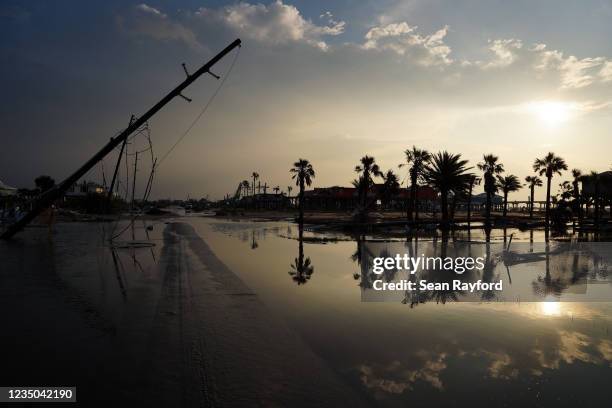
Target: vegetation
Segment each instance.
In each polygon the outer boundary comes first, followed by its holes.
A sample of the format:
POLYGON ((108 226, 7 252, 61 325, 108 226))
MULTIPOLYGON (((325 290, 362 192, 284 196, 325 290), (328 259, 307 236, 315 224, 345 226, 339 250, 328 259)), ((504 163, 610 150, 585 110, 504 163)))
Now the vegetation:
POLYGON ((395 196, 399 193, 400 185, 398 176, 391 170, 389 170, 382 176, 384 180, 382 195, 382 203, 384 207, 388 206, 394 196, 395 196))
POLYGON ((490 227, 491 219, 491 208, 492 198, 497 191, 496 176, 504 172, 503 164, 499 163, 498 164, 499 158, 492 154, 487 154, 483 156, 483 161, 477 165, 480 170, 484 172, 483 178, 485 183, 484 188, 486 195, 486 218, 485 225, 490 227))
POLYGON ((461 154, 452 154, 445 151, 432 155, 430 162, 425 165, 424 177, 427 183, 439 191, 440 195, 440 205, 442 217, 442 227, 447 229, 449 220, 448 205, 448 198, 450 193, 456 194, 468 184, 470 175, 466 172, 470 169, 466 167, 468 161, 461 159, 461 154))
POLYGON ((302 224, 303 222, 304 208, 304 197, 305 185, 309 186, 312 184, 312 180, 315 176, 315 172, 312 165, 308 160, 299 158, 294 164, 293 167, 289 170, 292 175, 292 179, 296 180, 296 184, 299 188, 299 223, 302 224))
POLYGON ((522 186, 517 176, 511 174, 506 176, 498 176, 497 179, 498 183, 498 187, 503 193, 503 217, 505 218, 507 215, 507 211, 508 193, 518 191, 522 186))
POLYGON ((426 150, 417 148, 415 145, 410 149, 404 150, 406 162, 401 164, 400 167, 406 166, 410 166, 409 172, 410 184, 410 194, 407 206, 407 217, 408 221, 416 221, 418 218, 418 207, 417 203, 418 183, 422 180, 425 167, 431 158, 431 154, 426 150))
POLYGON ((38 189, 40 193, 43 193, 52 188, 55 186, 55 180, 49 176, 47 175, 41 175, 35 179, 35 185, 37 189, 38 189))
POLYGON ((527 182, 530 189, 530 196, 529 215, 530 219, 533 219, 533 214, 534 204, 535 198, 534 199, 535 190, 535 186, 539 187, 543 184, 541 179, 537 176, 527 176, 525 179, 526 183, 527 182))
POLYGON ((360 159, 360 165, 355 166, 355 172, 359 174, 358 185, 360 189, 360 194, 363 210, 365 212, 367 212, 368 203, 367 198, 370 187, 374 184, 373 177, 382 177, 383 175, 378 166, 375 162, 375 158, 367 155, 360 159))
POLYGON ((540 159, 536 159, 533 165, 534 171, 539 173, 540 176, 545 175, 547 179, 546 205, 545 220, 546 225, 548 226, 550 221, 551 184, 552 178, 555 173, 561 175, 562 170, 567 170, 567 165, 561 157, 556 156, 553 152, 549 152, 546 156, 540 159))

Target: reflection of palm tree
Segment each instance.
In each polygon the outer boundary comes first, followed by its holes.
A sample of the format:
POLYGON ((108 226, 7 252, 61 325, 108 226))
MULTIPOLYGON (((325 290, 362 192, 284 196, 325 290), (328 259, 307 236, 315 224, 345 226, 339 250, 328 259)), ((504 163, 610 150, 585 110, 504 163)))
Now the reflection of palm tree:
POLYGON ((407 217, 408 221, 416 221, 418 217, 417 195, 418 191, 418 183, 422 177, 425 166, 431 158, 431 154, 426 150, 417 148, 415 145, 410 149, 405 150, 406 162, 399 165, 402 167, 406 165, 411 165, 409 172, 411 186, 410 196, 407 207, 407 217), (414 213, 414 219, 413 216, 413 211, 414 213))
POLYGON ((484 187, 486 195, 486 227, 490 226, 491 216, 491 209, 492 197, 497 191, 496 176, 504 172, 503 164, 498 163, 499 158, 492 154, 487 154, 483 156, 483 161, 476 166, 484 172, 484 187))
POLYGON ((315 172, 312 165, 308 160, 300 158, 293 166, 289 171, 293 174, 292 179, 296 180, 296 185, 300 188, 299 195, 299 223, 302 224, 303 222, 304 206, 304 197, 305 185, 311 186, 312 180, 315 176, 315 172))
POLYGON ((452 154, 446 151, 433 154, 431 161, 425 167, 424 177, 428 184, 439 191, 440 195, 440 202, 442 217, 442 224, 443 228, 448 228, 448 197, 450 192, 457 192, 465 187, 468 181, 469 174, 465 173, 470 169, 466 167, 468 160, 462 160, 460 154, 452 154))
POLYGON ((560 175, 562 170, 567 170, 567 165, 561 157, 556 156, 553 152, 549 152, 546 156, 540 159, 536 159, 533 165, 533 169, 541 175, 545 175, 547 179, 546 208, 546 213, 545 218, 546 228, 548 229, 550 218, 551 183, 553 175, 556 173, 560 175))
POLYGON ((298 256, 291 265, 291 269, 288 274, 292 276, 293 281, 299 285, 307 283, 311 277, 314 271, 314 268, 309 257, 305 258, 304 256, 303 241, 303 230, 302 225, 300 225, 299 232, 299 237, 298 256))
POLYGON ((530 189, 530 202, 529 209, 530 213, 529 216, 531 220, 533 218, 534 202, 535 187, 538 186, 542 186, 542 180, 537 176, 529 176, 525 177, 525 179, 526 183, 527 182, 530 189))
POLYGON ((256 240, 255 234, 255 230, 252 230, 252 234, 251 249, 253 249, 253 250, 258 248, 258 244, 256 240))
POLYGON ((498 184, 498 188, 501 189, 504 195, 503 198, 504 199, 503 204, 503 217, 505 218, 507 215, 507 211, 508 193, 518 191, 522 186, 517 176, 511 174, 503 177, 501 176, 497 176, 498 184))

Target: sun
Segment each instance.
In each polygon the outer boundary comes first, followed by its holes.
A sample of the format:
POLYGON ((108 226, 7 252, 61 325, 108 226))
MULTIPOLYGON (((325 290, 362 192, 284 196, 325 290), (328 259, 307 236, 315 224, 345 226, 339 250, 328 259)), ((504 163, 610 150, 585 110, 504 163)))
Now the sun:
POLYGON ((541 122, 550 127, 556 127, 566 122, 572 118, 575 109, 573 105, 567 102, 553 101, 538 101, 527 104, 527 111, 536 116, 541 122))

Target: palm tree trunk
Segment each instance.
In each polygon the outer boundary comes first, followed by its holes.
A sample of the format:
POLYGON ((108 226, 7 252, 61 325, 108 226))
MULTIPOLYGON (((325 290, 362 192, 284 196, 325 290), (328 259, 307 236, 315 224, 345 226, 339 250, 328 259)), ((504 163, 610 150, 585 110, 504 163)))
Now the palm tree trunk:
POLYGON ((418 220, 419 211, 418 204, 418 187, 415 183, 415 196, 413 204, 414 223, 415 221, 415 224, 418 220))
POLYGON ((504 196, 503 213, 503 217, 506 218, 507 214, 507 206, 508 192, 504 192, 504 196))
POLYGON ((491 213, 491 194, 490 192, 486 192, 486 225, 490 225, 491 213))
POLYGON ((299 194, 299 224, 301 225, 303 224, 304 212, 304 181, 303 177, 300 177, 299 182, 300 193, 299 194))
POLYGON ((472 195, 473 185, 471 182, 469 189, 468 196, 468 200, 467 205, 468 203, 467 212, 467 219, 468 227, 471 222, 471 211, 472 195))
POLYGON ((448 192, 446 191, 441 191, 441 198, 440 200, 442 216, 442 223, 444 228, 446 228, 446 225, 448 221, 448 192))
POLYGON ((416 183, 417 179, 416 178, 416 174, 411 174, 411 189, 409 203, 407 210, 407 216, 409 221, 414 221, 413 216, 413 212, 415 207, 416 199, 416 183))
POLYGON ((550 203, 551 183, 551 176, 547 176, 547 184, 546 203, 545 224, 546 228, 547 227, 549 226, 550 214, 550 203))
POLYGON ((533 219, 534 200, 534 190, 535 186, 533 184, 531 187, 530 208, 530 216, 529 214, 530 219, 533 219))

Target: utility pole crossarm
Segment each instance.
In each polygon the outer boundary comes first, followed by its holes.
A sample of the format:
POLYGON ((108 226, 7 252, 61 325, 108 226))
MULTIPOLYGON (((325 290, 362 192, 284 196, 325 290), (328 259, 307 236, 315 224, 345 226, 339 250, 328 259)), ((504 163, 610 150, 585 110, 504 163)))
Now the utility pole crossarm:
POLYGON ((130 123, 130 125, 116 137, 111 139, 102 149, 71 175, 56 186, 40 195, 34 202, 31 210, 18 220, 7 228, 0 236, 1 239, 9 239, 18 232, 55 201, 61 197, 67 190, 116 147, 129 137, 132 133, 138 129, 174 98, 181 95, 182 91, 190 85, 204 73, 208 73, 211 68, 231 51, 235 48, 241 46, 241 40, 237 39, 230 44, 192 74, 187 76, 185 80, 165 96, 145 113, 130 123))

